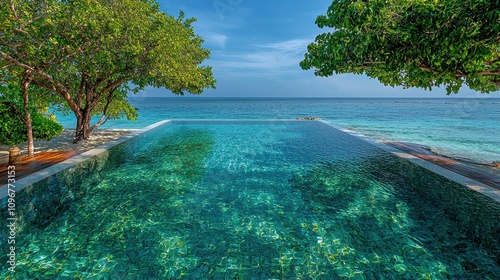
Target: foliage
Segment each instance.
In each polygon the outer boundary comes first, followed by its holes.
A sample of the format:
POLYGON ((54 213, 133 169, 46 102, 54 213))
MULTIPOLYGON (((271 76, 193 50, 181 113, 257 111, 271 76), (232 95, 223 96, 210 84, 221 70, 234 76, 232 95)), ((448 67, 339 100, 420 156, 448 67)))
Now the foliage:
POLYGON ((101 119, 92 127, 97 127, 104 124, 107 120, 112 119, 110 120, 125 118, 129 120, 136 120, 138 116, 137 109, 131 106, 131 105, 127 100, 127 96, 128 88, 122 85, 122 86, 111 94, 105 99, 100 99, 96 106, 92 112, 92 115, 101 115, 101 119))
POLYGON ((11 145, 28 141, 28 156, 34 155, 34 150, 33 139, 40 139, 49 140, 62 132, 62 127, 55 119, 53 115, 47 117, 48 108, 56 106, 62 99, 57 95, 46 90, 28 85, 26 89, 26 95, 24 95, 20 85, 24 77, 20 79, 14 75, 10 75, 6 72, 0 84, 0 103, 4 108, 2 118, 3 124, 0 130, 3 134, 0 137, 0 142, 11 145))
POLYGON ((26 128, 24 124, 18 116, 14 114, 10 108, 0 103, 0 143, 8 145, 12 145, 21 143, 25 141, 27 137, 26 136, 26 128))
POLYGON ((137 113, 126 101, 125 89, 135 93, 143 89, 147 86, 164 87, 176 94, 192 93, 199 94, 206 88, 216 86, 212 74, 211 67, 201 65, 203 61, 209 57, 210 51, 202 47, 203 39, 195 34, 191 24, 195 19, 185 19, 182 13, 176 18, 160 11, 157 2, 150 0, 96 1, 36 1, 17 0, 0 8, 0 66, 10 70, 20 72, 29 70, 33 77, 32 84, 56 93, 63 98, 77 119, 75 141, 87 138, 94 127, 89 126, 92 115, 103 115, 102 121, 110 117, 125 116, 130 119, 134 119, 137 113))
POLYGON ((456 0, 434 1, 421 0, 417 1, 409 0, 369 1, 335 0, 328 9, 327 14, 317 17, 316 24, 321 28, 333 28, 331 32, 323 33, 316 37, 315 42, 308 46, 308 51, 300 65, 305 71, 314 67, 316 76, 327 76, 344 73, 365 74, 372 78, 376 78, 384 85, 427 88, 444 85, 449 93, 456 93, 464 83, 472 89, 486 93, 498 90, 500 85, 500 2, 491 0, 487 1, 479 0, 466 1, 456 0))
MULTIPOLYGON (((27 140, 26 125, 17 114, 13 112, 12 108, 6 105, 0 104, 0 143, 8 145, 13 145, 22 143, 27 140)), ((31 110, 33 130, 33 138, 38 139, 49 140, 54 137, 60 135, 63 130, 63 128, 61 124, 57 122, 53 116, 47 116, 44 114, 39 112, 35 109, 31 110)))

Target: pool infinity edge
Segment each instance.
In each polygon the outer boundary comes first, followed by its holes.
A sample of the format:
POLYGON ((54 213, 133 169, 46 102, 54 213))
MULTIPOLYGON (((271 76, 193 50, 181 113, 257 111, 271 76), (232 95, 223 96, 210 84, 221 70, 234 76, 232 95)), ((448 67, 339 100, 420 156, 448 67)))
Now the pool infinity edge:
POLYGON ((376 140, 356 131, 345 128, 324 120, 320 120, 320 122, 365 141, 370 143, 381 149, 394 155, 426 169, 449 180, 464 186, 472 190, 480 193, 500 203, 500 191, 492 187, 486 185, 471 178, 464 176, 425 160, 409 154, 376 140))
MULTIPOLYGON (((262 119, 251 119, 247 120, 243 119, 176 119, 172 120, 163 120, 139 130, 123 136, 113 141, 90 150, 66 160, 20 179, 15 181, 15 191, 18 192, 29 186, 34 184, 53 175, 87 160, 104 152, 118 145, 136 137, 161 125, 174 121, 211 122, 217 121, 236 122, 238 121, 243 122, 260 122, 301 121, 290 119, 272 119, 268 120, 262 119)), ((348 134, 361 140, 369 143, 385 151, 426 169, 447 179, 457 183, 482 194, 500 203, 500 191, 475 180, 446 169, 428 161, 419 158, 399 150, 360 133, 356 131, 345 128, 324 120, 319 120, 319 122, 348 134)), ((0 200, 8 196, 8 185, 0 185, 0 200)))
MULTIPOLYGON (((170 122, 170 120, 163 120, 139 130, 132 132, 98 147, 94 148, 83 153, 70 158, 62 162, 53 165, 15 181, 12 185, 15 185, 15 192, 19 192, 29 186, 34 184, 55 174, 72 167, 91 158, 109 150, 110 149, 118 145, 136 137, 161 125, 170 122)), ((8 196, 8 184, 0 185, 0 200, 8 196)))

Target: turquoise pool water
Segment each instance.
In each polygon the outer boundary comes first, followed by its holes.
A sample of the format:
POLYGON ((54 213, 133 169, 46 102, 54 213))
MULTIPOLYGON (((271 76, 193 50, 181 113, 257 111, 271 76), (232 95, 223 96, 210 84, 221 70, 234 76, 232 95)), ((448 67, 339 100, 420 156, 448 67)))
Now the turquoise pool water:
MULTIPOLYGON (((484 162, 500 161, 500 99, 491 95, 487 98, 454 98, 450 96, 443 98, 418 98, 414 99, 402 98, 215 98, 202 96, 194 98, 183 97, 165 98, 130 98, 131 105, 138 108, 139 117, 137 121, 117 120, 110 120, 101 128, 141 128, 165 119, 294 119, 298 117, 314 116, 357 131, 379 140, 413 142, 431 147, 434 151, 453 157, 462 157, 484 162)), ((75 129, 76 121, 74 116, 57 116, 65 128, 75 129)), ((169 92, 164 96, 170 96, 169 92)))
MULTIPOLYGON (((500 277, 499 241, 498 236, 500 209, 498 204, 478 194, 389 154, 368 143, 319 122, 273 121, 175 121, 155 129, 114 148, 107 155, 25 191, 19 198, 20 203, 28 205, 19 221, 17 271, 14 275, 5 270, 0 273, 1 278, 40 279, 338 279, 496 279, 500 277)), ((2 264, 7 261, 2 253, 2 264)))

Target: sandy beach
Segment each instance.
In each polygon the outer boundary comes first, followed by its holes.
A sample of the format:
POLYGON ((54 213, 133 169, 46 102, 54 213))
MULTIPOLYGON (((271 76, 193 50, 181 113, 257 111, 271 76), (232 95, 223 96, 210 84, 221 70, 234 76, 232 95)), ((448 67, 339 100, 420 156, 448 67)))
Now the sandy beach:
MULTIPOLYGON (((45 151, 58 151, 81 150, 89 150, 104 144, 110 141, 116 140, 122 136, 134 131, 135 130, 121 130, 117 129, 105 130, 96 130, 91 134, 90 139, 81 141, 75 145, 72 142, 75 130, 71 129, 65 129, 62 134, 48 141, 42 140, 35 140, 34 145, 35 153, 45 151)), ((8 162, 8 157, 11 146, 0 145, 0 164, 8 162)), ((27 142, 24 143, 17 146, 22 150, 22 156, 27 156, 27 142)))

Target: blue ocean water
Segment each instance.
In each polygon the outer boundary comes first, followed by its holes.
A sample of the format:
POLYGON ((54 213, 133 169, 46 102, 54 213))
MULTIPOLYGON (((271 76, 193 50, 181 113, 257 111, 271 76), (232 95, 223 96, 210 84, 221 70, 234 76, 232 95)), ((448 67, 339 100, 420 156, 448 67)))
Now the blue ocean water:
MULTIPOLYGON (((442 98, 438 99, 368 98, 237 98, 175 97, 173 98, 130 98, 131 104, 138 109, 139 117, 137 121, 117 120, 106 123, 102 128, 141 128, 164 119, 291 119, 308 116, 319 117, 341 126, 352 129, 379 140, 413 142, 431 147, 434 151, 454 157, 463 157, 479 161, 500 161, 500 98, 442 98)), ((65 128, 74 128, 75 120, 72 116, 58 116, 65 128)))

